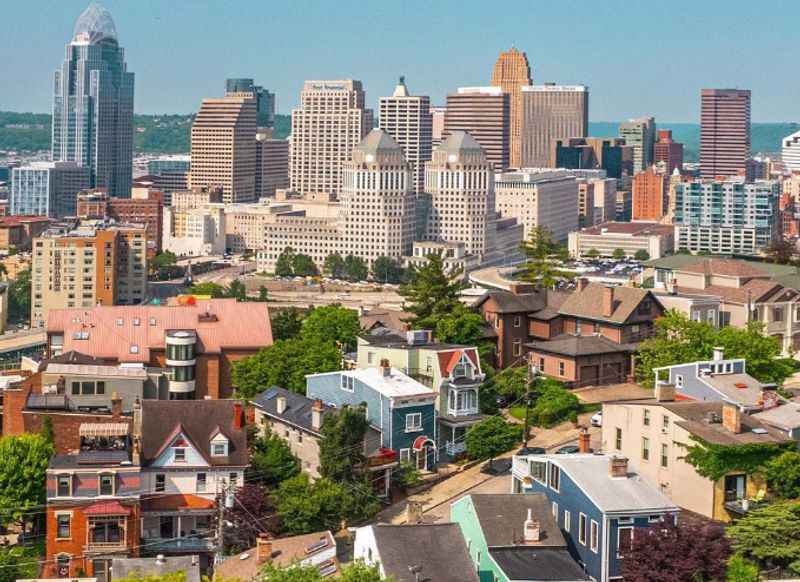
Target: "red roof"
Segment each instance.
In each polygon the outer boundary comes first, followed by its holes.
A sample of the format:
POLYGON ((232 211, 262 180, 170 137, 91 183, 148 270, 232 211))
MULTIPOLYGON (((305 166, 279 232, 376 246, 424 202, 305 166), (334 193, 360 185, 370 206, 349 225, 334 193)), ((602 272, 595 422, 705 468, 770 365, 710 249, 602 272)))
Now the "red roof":
POLYGON ((141 505, 143 511, 160 511, 197 510, 207 510, 214 509, 216 506, 214 501, 196 495, 188 494, 170 494, 166 495, 157 495, 151 498, 143 499, 141 505))
POLYGON ((112 515, 130 515, 131 511, 130 509, 124 506, 119 501, 108 501, 106 502, 98 502, 88 507, 83 511, 84 515, 95 515, 99 516, 112 515))
POLYGON ((441 375, 445 377, 449 376, 464 354, 465 354, 475 367, 479 369, 478 357, 475 348, 458 349, 438 352, 438 356, 441 375))

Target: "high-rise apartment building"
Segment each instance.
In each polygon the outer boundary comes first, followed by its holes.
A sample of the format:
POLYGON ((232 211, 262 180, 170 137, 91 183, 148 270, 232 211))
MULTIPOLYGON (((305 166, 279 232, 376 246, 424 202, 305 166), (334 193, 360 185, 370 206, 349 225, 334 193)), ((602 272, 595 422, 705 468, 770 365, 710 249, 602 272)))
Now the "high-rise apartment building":
POLYGON ((147 237, 147 246, 148 256, 153 256, 161 250, 162 234, 162 212, 164 204, 164 194, 154 189, 133 188, 131 198, 109 197, 104 190, 92 190, 79 193, 77 203, 77 217, 81 219, 112 219, 118 223, 144 226, 147 237))
POLYGON ((264 133, 258 133, 256 139, 256 178, 255 182, 256 198, 274 197, 277 189, 284 189, 289 187, 289 144, 288 140, 273 139, 264 133))
POLYGON ((555 140, 555 161, 553 165, 557 168, 576 169, 604 169, 608 177, 619 179, 627 171, 625 164, 627 147, 621 138, 599 138, 587 137, 585 138, 570 138, 566 140, 555 140))
POLYGON ((129 197, 132 178, 134 74, 127 71, 123 50, 118 44, 116 28, 110 13, 98 4, 92 3, 76 21, 71 42, 66 47, 66 57, 59 71, 55 72, 54 85, 51 157, 52 161, 73 162, 89 170, 89 186, 107 189, 112 196, 129 197))
POLYGON ((634 175, 647 169, 653 164, 656 133, 656 126, 654 117, 641 117, 628 120, 627 122, 622 122, 619 127, 619 137, 625 140, 625 144, 632 147, 633 161, 633 173, 634 175))
POLYGON ((328 193, 336 195, 342 186, 342 165, 351 159, 352 151, 370 131, 373 125, 373 112, 365 107, 365 93, 359 80, 332 80, 328 81, 306 81, 300 96, 300 107, 292 110, 292 130, 290 148, 290 183, 292 189, 302 194, 328 193))
POLYGON ((430 110, 432 118, 432 146, 438 146, 443 141, 443 137, 445 125, 446 107, 438 106, 431 106, 430 110))
POLYGON ((27 215, 48 216, 52 218, 61 218, 75 215, 77 195, 79 191, 89 187, 89 169, 74 162, 31 162, 30 164, 13 168, 11 172, 11 189, 9 197, 9 215, 27 215))
POLYGON ((509 51, 502 52, 494 65, 491 84, 500 88, 509 95, 510 103, 510 151, 509 158, 511 167, 517 168, 521 167, 522 157, 521 149, 522 127, 522 87, 531 85, 532 81, 530 68, 526 54, 512 47, 509 51))
POLYGON ((674 184, 674 217, 676 250, 688 250, 694 252, 706 252, 714 254, 756 254, 770 246, 780 234, 781 215, 779 211, 780 185, 778 181, 768 180, 746 183, 740 179, 721 181, 693 181, 674 184))
POLYGON ((797 173, 800 172, 800 131, 798 131, 782 139, 782 161, 786 170, 793 173, 797 173))
POLYGON ((422 192, 424 185, 424 164, 431 159, 432 147, 432 127, 433 119, 430 110, 430 98, 426 96, 411 96, 402 76, 391 97, 380 97, 380 106, 379 127, 391 136, 403 150, 407 161, 411 165, 414 175, 413 188, 414 192, 422 192))
POLYGON ((521 166, 525 168, 536 168, 553 167, 555 163, 555 149, 557 140, 586 137, 588 133, 588 119, 589 91, 587 86, 567 86, 548 83, 543 85, 533 85, 522 88, 522 129, 521 166))
POLYGON ((632 186, 632 221, 660 222, 668 212, 669 201, 668 197, 670 184, 669 175, 656 171, 654 165, 633 177, 632 186))
POLYGON ((44 326, 49 309, 59 308, 91 308, 97 305, 139 304, 146 298, 147 275, 146 270, 146 232, 143 227, 130 225, 109 225, 102 221, 85 221, 77 225, 51 228, 33 241, 31 296, 31 326, 44 326))
POLYGON ((231 78, 226 80, 226 96, 232 96, 246 94, 250 94, 256 103, 257 126, 260 128, 273 128, 275 123, 275 113, 276 109, 275 100, 275 94, 264 88, 254 84, 254 80, 250 78, 231 78))
POLYGON ((746 159, 750 156, 751 140, 751 94, 750 90, 728 89, 703 89, 701 93, 701 117, 700 172, 702 177, 711 178, 732 176, 746 169, 746 159))
POLYGON ((459 131, 467 132, 476 140, 485 151, 486 158, 493 166, 495 171, 501 171, 509 166, 510 127, 510 96, 499 87, 465 87, 447 96, 447 103, 443 139, 459 131))
POLYGON ((204 99, 192 125, 191 134, 191 167, 188 184, 191 189, 201 188, 222 189, 223 201, 227 203, 253 201, 256 197, 256 100, 244 93, 215 99, 204 99))
POLYGON ((681 172, 683 165, 683 144, 673 140, 671 130, 658 130, 657 135, 658 136, 654 146, 654 158, 653 163, 657 165, 664 165, 658 169, 666 174, 671 175, 677 169, 681 172))

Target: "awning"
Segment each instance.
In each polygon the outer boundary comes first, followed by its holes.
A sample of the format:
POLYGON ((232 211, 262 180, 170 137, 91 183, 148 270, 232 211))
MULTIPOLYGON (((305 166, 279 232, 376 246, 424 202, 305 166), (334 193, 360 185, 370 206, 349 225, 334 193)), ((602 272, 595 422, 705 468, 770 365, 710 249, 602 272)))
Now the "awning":
POLYGON ((425 436, 418 436, 414 441, 412 447, 414 451, 420 451, 428 442, 434 447, 434 442, 429 437, 425 436))
POLYGON ((129 432, 129 428, 127 423, 82 423, 79 428, 79 436, 84 437, 111 437, 126 436, 129 432))
POLYGON ((101 502, 88 506, 83 512, 84 515, 99 516, 126 515, 124 516, 130 515, 131 511, 130 509, 124 506, 117 501, 109 501, 107 502, 101 502))

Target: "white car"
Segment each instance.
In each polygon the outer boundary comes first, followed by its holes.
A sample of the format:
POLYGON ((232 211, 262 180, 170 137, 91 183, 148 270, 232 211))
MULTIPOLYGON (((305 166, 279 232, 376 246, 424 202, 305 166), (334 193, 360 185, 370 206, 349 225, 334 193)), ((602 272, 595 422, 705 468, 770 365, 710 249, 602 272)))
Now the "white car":
POLYGON ((602 425, 602 411, 597 411, 591 418, 591 425, 595 427, 601 427, 602 425))

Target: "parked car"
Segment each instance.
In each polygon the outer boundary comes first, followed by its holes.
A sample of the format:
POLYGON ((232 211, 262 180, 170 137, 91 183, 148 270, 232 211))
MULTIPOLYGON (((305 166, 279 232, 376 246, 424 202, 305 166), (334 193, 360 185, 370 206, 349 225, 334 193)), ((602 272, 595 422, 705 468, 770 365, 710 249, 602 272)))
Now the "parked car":
POLYGON ((523 446, 518 450, 516 454, 521 456, 524 455, 531 455, 546 454, 546 449, 542 447, 529 447, 523 446))
POLYGON ((493 476, 505 474, 511 470, 512 460, 508 458, 502 458, 500 459, 491 459, 481 467, 480 471, 485 474, 493 475, 493 476))
POLYGON ((555 454, 571 454, 580 452, 579 446, 575 445, 567 445, 561 447, 555 451, 555 454))
POLYGON ((591 425, 595 427, 601 427, 602 425, 602 411, 597 411, 591 418, 591 425))

